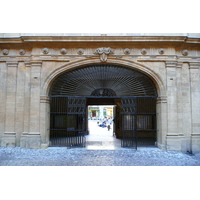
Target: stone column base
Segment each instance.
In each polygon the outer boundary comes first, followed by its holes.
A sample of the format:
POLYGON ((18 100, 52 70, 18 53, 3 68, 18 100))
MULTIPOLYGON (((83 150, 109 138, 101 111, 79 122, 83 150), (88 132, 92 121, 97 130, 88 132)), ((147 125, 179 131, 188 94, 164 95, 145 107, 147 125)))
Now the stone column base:
POLYGON ((16 145, 16 133, 14 132, 5 132, 2 137, 1 142, 1 147, 15 147, 16 145))
POLYGON ((192 133, 191 136, 191 149, 193 154, 200 153, 200 133, 192 133))
POLYGON ((20 147, 23 147, 33 149, 37 149, 41 148, 41 136, 39 132, 24 132, 21 137, 20 142, 20 147))
POLYGON ((186 141, 185 137, 180 135, 174 136, 169 136, 169 134, 166 138, 166 150, 176 151, 180 151, 184 153, 186 153, 187 152, 186 141))

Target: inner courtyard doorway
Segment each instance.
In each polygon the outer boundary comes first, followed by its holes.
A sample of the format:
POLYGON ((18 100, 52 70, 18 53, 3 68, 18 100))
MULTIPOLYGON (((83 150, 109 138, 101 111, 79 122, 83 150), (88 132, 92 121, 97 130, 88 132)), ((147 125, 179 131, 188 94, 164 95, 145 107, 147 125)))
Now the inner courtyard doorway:
POLYGON ((113 136, 121 141, 121 147, 137 148, 137 146, 154 146, 156 142, 156 100, 157 94, 155 86, 151 79, 147 76, 138 71, 125 67, 113 65, 92 65, 69 71, 62 74, 56 78, 52 85, 50 92, 50 146, 69 146, 74 147, 78 146, 85 147, 87 142, 86 138, 90 133, 88 125, 88 117, 91 121, 98 116, 97 109, 95 112, 95 109, 88 111, 88 107, 97 105, 106 106, 113 106, 114 110, 113 127, 113 136))

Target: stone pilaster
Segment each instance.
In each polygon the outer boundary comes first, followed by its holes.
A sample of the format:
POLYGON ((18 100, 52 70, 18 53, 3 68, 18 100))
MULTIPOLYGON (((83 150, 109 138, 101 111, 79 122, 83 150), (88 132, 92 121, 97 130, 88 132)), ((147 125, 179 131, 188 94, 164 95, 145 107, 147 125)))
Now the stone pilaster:
POLYGON ((193 153, 200 152, 200 105, 199 107, 200 103, 200 62, 196 62, 194 63, 190 63, 190 76, 191 98, 192 124, 191 143, 191 149, 193 153))
POLYGON ((156 107, 157 115, 157 146, 161 149, 165 149, 166 147, 165 143, 167 131, 167 97, 165 96, 159 96, 157 99, 156 107))
POLYGON ((7 67, 6 62, 0 62, 0 147, 1 145, 2 137, 3 137, 5 130, 5 126, 6 110, 6 90, 7 74, 7 67))
POLYGON ((41 76, 41 72, 42 62, 40 61, 31 61, 30 78, 30 122, 29 130, 26 141, 26 147, 29 148, 40 148, 41 141, 40 128, 40 90, 41 76))
POLYGON ((15 122, 16 103, 16 92, 17 78, 17 74, 18 62, 7 62, 7 73, 6 92, 6 106, 5 111, 6 109, 5 124, 5 130, 4 134, 2 138, 1 146, 5 146, 14 147, 16 146, 16 141, 15 122))
POLYGON ((181 82, 180 78, 181 74, 180 64, 179 63, 178 65, 176 61, 172 61, 170 62, 166 62, 166 68, 167 74, 166 72, 167 78, 167 95, 168 99, 167 106, 167 129, 166 146, 167 150, 186 151, 185 144, 185 138, 182 132, 182 128, 180 131, 181 117, 181 113, 179 113, 181 109, 181 104, 179 95, 181 91, 178 91, 178 89, 181 89, 181 82))
POLYGON ((49 145, 50 135, 49 131, 50 127, 50 98, 47 96, 41 96, 40 99, 40 125, 41 141, 41 148, 47 148, 49 145))
POLYGON ((20 146, 20 138, 24 130, 24 113, 25 89, 25 83, 26 71, 26 67, 24 62, 19 62, 17 73, 17 77, 16 94, 16 114, 15 118, 16 136, 16 146, 20 146))
POLYGON ((23 131, 26 135, 29 131, 30 123, 30 94, 31 96, 30 91, 30 89, 31 85, 30 87, 31 71, 31 63, 29 62, 25 62, 26 70, 25 82, 24 91, 25 92, 24 97, 24 131, 23 131))
POLYGON ((181 91, 181 97, 179 97, 179 99, 182 103, 182 130, 184 135, 186 139, 186 151, 190 151, 191 149, 190 139, 191 133, 191 106, 190 89, 191 91, 190 84, 189 66, 190 65, 186 62, 182 64, 181 83, 182 84, 181 91))
POLYGON ((173 61, 175 62, 166 62, 166 68, 167 74, 166 72, 167 78, 167 94, 168 100, 167 107, 167 111, 168 117, 167 115, 168 126, 168 130, 167 135, 172 136, 178 136, 177 117, 178 119, 177 110, 177 75, 176 68, 177 62, 173 61))

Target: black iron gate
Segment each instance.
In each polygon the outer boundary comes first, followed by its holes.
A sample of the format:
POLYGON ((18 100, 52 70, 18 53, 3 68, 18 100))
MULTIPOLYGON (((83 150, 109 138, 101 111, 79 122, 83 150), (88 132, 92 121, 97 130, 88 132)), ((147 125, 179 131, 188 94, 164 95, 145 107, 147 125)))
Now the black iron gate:
POLYGON ((155 146, 156 140, 156 134, 157 130, 156 125, 156 97, 154 96, 150 97, 136 97, 136 103, 137 123, 137 142, 138 146, 155 146))
POLYGON ((154 96, 148 97, 122 97, 121 100, 121 108, 122 130, 122 135, 121 146, 124 147, 129 147, 138 149, 136 148, 139 146, 155 146, 156 140, 156 97, 154 96))
POLYGON ((53 96, 55 97, 51 97, 50 118, 51 122, 49 123, 51 124, 50 129, 50 146, 57 146, 80 147, 84 147, 86 142, 85 136, 86 128, 85 126, 86 122, 85 123, 86 117, 86 98, 84 97, 80 97, 60 96, 53 96))
POLYGON ((134 97, 129 97, 125 98, 121 98, 121 109, 122 127, 122 135, 121 146, 124 147, 130 147, 138 149, 137 148, 137 133, 136 114, 136 98, 134 97))

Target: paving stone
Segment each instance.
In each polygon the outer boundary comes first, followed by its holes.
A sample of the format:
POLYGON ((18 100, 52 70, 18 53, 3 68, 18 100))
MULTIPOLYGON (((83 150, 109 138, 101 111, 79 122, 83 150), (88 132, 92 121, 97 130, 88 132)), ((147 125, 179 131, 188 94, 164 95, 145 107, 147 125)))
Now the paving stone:
POLYGON ((0 150, 0 165, 3 166, 200 166, 200 154, 193 155, 181 153, 181 152, 166 151, 155 148, 141 148, 137 150, 129 149, 123 149, 125 148, 110 150, 91 150, 84 148, 80 148, 70 149, 63 147, 58 148, 36 149, 31 149, 16 147, 9 147, 5 148, 1 147, 0 150))

